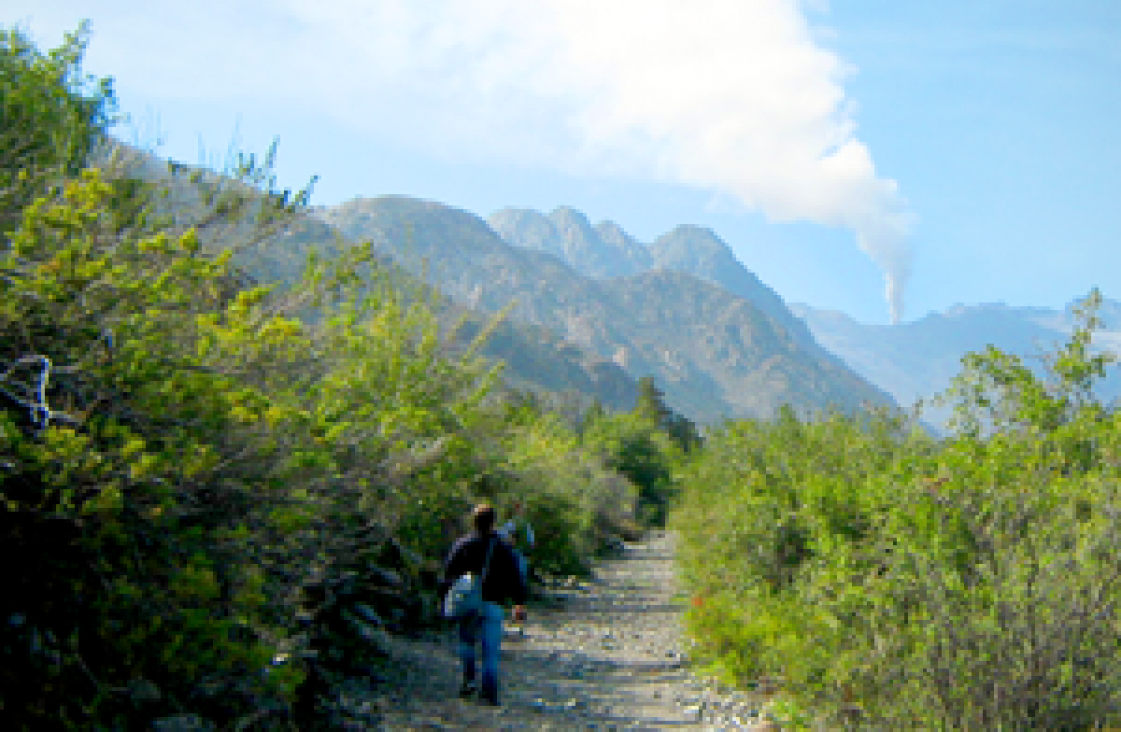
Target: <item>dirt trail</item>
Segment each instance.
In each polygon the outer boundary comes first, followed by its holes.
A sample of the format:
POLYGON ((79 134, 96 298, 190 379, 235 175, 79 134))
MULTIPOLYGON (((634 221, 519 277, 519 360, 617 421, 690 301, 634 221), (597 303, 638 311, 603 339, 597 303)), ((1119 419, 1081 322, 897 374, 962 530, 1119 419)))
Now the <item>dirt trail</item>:
POLYGON ((380 693, 375 701, 363 701, 359 688, 346 703, 368 721, 353 728, 397 730, 749 730, 777 729, 764 721, 765 702, 760 698, 722 690, 695 676, 685 667, 682 628, 683 603, 675 599, 672 535, 660 533, 626 546, 619 556, 598 563, 593 580, 548 588, 548 606, 531 608, 529 621, 519 629, 508 626, 502 649, 502 707, 491 708, 458 699, 458 666, 451 634, 437 634, 420 641, 394 641, 391 652, 395 679, 392 693, 380 693))

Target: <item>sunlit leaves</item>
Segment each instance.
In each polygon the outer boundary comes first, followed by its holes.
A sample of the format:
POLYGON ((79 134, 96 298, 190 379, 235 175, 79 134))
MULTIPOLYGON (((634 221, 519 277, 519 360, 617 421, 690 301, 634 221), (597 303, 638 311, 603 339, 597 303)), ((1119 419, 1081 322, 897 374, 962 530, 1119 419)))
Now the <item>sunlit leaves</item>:
POLYGON ((953 393, 959 404, 959 433, 938 442, 883 414, 858 421, 837 417, 802 424, 784 415, 771 422, 731 422, 708 434, 704 450, 682 472, 684 492, 673 521, 682 533, 682 572, 690 591, 705 601, 688 616, 700 656, 740 682, 781 672, 789 707, 827 716, 857 703, 869 724, 890 728, 1048 728, 1104 722, 1115 706, 1119 660, 1112 610, 1121 597, 1121 576, 1114 560, 1121 547, 1117 420, 1094 403, 1087 378, 1101 374, 1108 359, 1089 349, 1090 317, 1050 359, 1057 377, 1045 383, 1015 358, 992 348, 967 358, 953 393))
MULTIPOLYGON (((657 425, 637 416, 609 417, 587 440, 547 410, 507 410, 499 365, 478 357, 478 346, 501 319, 494 318, 465 346, 440 326, 438 296, 377 264, 372 246, 326 242, 299 266, 280 238, 308 195, 276 190, 273 147, 263 159, 243 155, 227 177, 172 165, 168 178, 139 174, 116 154, 91 167, 88 153, 109 120, 111 87, 77 74, 85 30, 56 52, 42 56, 18 33, 0 38, 0 109, 28 123, 0 135, 0 261, 0 373, 8 374, 0 414, 0 479, 5 517, 4 549, 12 556, 2 618, 21 616, 39 637, 81 638, 58 651, 74 678, 41 677, 38 658, 22 650, 4 657, 0 703, 8 711, 17 682, 30 682, 28 728, 64 719, 72 728, 133 726, 134 702, 113 690, 154 683, 169 710, 191 711, 203 686, 255 689, 256 697, 222 699, 217 724, 233 728, 269 695, 288 699, 306 674, 297 662, 261 675, 273 654, 309 642, 299 620, 311 583, 368 571, 391 546, 413 593, 431 593, 427 578, 474 500, 487 499, 505 510, 520 500, 538 534, 538 571, 581 572, 611 536, 636 531, 636 484, 663 504, 681 452, 657 425), (278 254, 286 277, 274 281, 254 256, 278 254), (40 371, 9 368, 26 360, 40 371)), ((30 649, 29 637, 6 625, 5 648, 30 649)))

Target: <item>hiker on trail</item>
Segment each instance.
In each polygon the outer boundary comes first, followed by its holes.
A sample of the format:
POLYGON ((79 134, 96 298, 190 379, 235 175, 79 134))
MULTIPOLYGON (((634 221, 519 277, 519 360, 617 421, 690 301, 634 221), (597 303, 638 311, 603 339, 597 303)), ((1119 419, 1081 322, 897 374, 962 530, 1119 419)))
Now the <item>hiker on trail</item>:
POLYGON ((527 583, 529 578, 528 559, 534 547, 535 537, 531 525, 524 518, 524 511, 521 502, 516 501, 513 508, 513 516, 497 531, 498 535, 514 549, 518 559, 519 570, 527 583), (524 539, 519 539, 519 523, 523 529, 524 539))
POLYGON ((483 503, 476 506, 472 515, 474 533, 458 539, 444 563, 444 574, 440 589, 441 603, 456 579, 469 572, 482 578, 482 604, 480 609, 457 618, 459 641, 458 651, 462 669, 461 697, 469 697, 478 692, 481 701, 491 705, 499 705, 499 660, 504 614, 502 603, 510 599, 514 604, 512 615, 514 622, 525 622, 527 589, 516 552, 495 533, 496 515, 493 506, 483 503), (476 641, 481 647, 482 674, 480 686, 476 674, 476 641))

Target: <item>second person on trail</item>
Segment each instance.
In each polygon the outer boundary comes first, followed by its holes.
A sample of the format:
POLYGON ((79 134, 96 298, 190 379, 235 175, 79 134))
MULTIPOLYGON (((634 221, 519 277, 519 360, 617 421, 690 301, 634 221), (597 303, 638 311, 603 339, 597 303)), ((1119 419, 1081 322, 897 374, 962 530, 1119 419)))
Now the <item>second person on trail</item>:
POLYGON ((510 545, 515 551, 518 561, 519 568, 527 584, 530 576, 528 563, 529 557, 535 545, 535 537, 532 527, 528 521, 524 519, 524 512, 522 504, 519 500, 513 504, 512 517, 497 531, 498 535, 510 545))
POLYGON ((482 582, 482 609, 457 619, 459 642, 458 650, 462 669, 461 697, 472 696, 477 690, 482 701, 494 705, 499 704, 499 668, 500 646, 503 634, 504 602, 513 601, 513 620, 524 623, 527 587, 516 552, 495 533, 496 516, 494 508, 485 502, 474 509, 472 519, 475 532, 456 541, 446 560, 440 592, 441 602, 456 579, 467 573, 485 577, 482 582), (476 643, 481 646, 481 685, 477 678, 476 643))

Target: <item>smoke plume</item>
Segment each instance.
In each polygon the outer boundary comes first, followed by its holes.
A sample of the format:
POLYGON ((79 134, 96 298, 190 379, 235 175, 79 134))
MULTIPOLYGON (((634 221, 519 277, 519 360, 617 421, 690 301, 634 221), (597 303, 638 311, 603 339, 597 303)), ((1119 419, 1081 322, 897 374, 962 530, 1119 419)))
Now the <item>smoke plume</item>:
POLYGON ((306 20, 330 24, 333 38, 342 32, 353 39, 330 53, 335 68, 347 66, 349 54, 360 50, 382 100, 388 91, 402 119, 381 112, 371 117, 432 144, 584 172, 616 172, 651 175, 730 195, 776 221, 807 220, 852 231, 857 244, 883 270, 892 322, 901 319, 911 256, 907 241, 909 214, 893 180, 878 177, 868 148, 857 138, 852 105, 841 86, 850 69, 818 42, 800 0, 611 0, 520 0, 447 0, 425 3, 375 3, 380 10, 358 27, 352 27, 361 3, 330 2, 292 6, 306 20))

